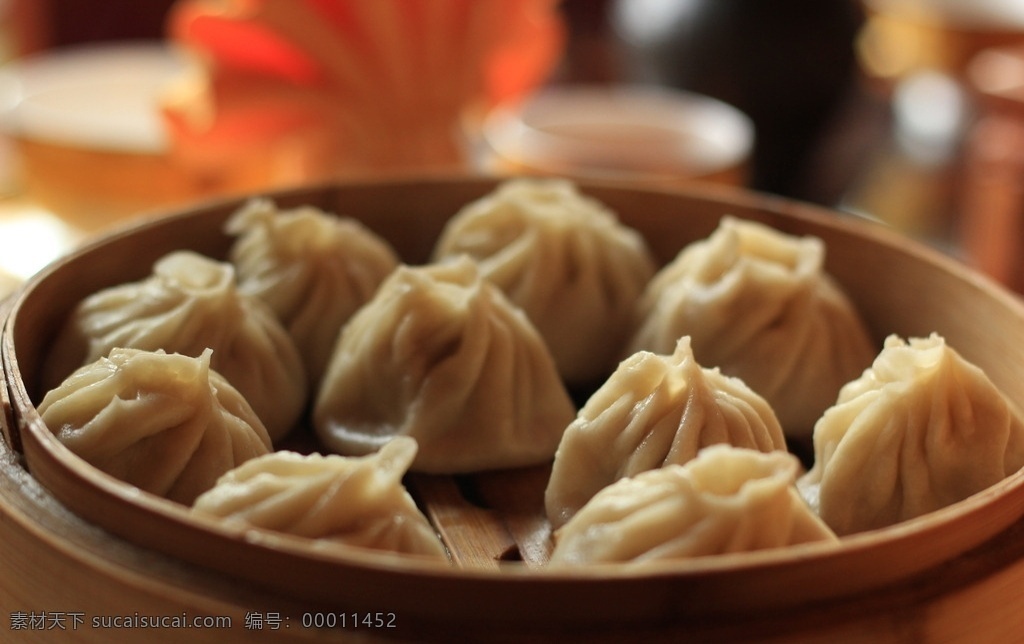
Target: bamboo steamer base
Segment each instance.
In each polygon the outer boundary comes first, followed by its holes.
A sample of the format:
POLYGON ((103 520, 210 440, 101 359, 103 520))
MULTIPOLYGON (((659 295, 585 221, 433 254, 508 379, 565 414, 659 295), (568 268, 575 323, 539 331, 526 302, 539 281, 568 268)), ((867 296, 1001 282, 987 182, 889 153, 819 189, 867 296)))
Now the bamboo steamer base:
MULTIPOLYGON (((15 614, 82 614, 75 641, 336 641, 343 640, 466 641, 615 642, 627 641, 898 642, 1024 642, 1024 593, 1015 591, 1024 580, 1024 478, 1021 472, 954 507, 885 531, 848 538, 838 550, 808 548, 685 566, 644 574, 547 575, 528 566, 547 557, 545 527, 518 506, 542 491, 546 472, 489 473, 467 482, 445 477, 410 476, 409 484, 453 553, 454 571, 388 560, 353 550, 328 558, 282 536, 242 534, 201 522, 173 504, 144 498, 69 457, 37 416, 30 391, 54 326, 75 299, 100 287, 146 274, 153 258, 179 245, 222 256, 226 243, 219 226, 237 204, 225 203, 125 231, 66 260, 13 298, 2 345, 7 388, 0 387, 6 443, 0 444, 0 602, 8 630, 15 614), (233 629, 92 629, 92 619, 142 615, 230 618, 233 629), (304 629, 303 615, 393 612, 395 628, 304 629), (247 628, 247 616, 281 615, 280 630, 247 628), (526 565, 498 565, 506 548, 526 565)), ((708 234, 720 214, 729 213, 825 234, 836 274, 853 293, 880 336, 895 328, 905 335, 929 333, 933 324, 982 363, 996 382, 1024 405, 1024 354, 1020 340, 1024 309, 1019 301, 947 260, 903 244, 903 239, 839 222, 797 205, 756 196, 623 191, 593 187, 641 226, 663 261, 685 240, 708 234)), ((310 203, 363 216, 386 231, 405 257, 423 258, 444 216, 493 187, 487 181, 317 188, 280 196, 287 203, 310 203)), ((17 641, 54 641, 53 632, 29 629, 16 632, 17 641)))

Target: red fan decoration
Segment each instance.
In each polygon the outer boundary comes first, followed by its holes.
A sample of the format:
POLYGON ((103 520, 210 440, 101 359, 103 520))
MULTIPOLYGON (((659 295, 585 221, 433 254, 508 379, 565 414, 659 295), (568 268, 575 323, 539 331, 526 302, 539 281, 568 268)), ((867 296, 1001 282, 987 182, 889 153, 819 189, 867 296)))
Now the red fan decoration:
POLYGON ((361 174, 449 168, 464 165, 466 158, 460 130, 461 119, 469 108, 485 108, 497 102, 516 99, 544 81, 560 57, 564 44, 564 28, 554 0, 182 0, 176 5, 169 22, 170 39, 196 55, 195 73, 171 93, 164 109, 176 155, 213 177, 216 172, 245 174, 244 168, 262 168, 253 182, 260 183, 361 174))

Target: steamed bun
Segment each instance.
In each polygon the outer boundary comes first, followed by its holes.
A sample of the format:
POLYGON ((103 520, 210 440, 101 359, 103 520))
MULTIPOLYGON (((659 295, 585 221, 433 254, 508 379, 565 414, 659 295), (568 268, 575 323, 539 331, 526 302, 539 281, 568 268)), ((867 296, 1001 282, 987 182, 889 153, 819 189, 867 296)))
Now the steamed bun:
POLYGON ((388 243, 354 219, 336 217, 312 206, 280 211, 269 199, 253 199, 236 212, 227 223, 226 230, 237 237, 228 256, 236 269, 240 293, 258 297, 271 308, 289 332, 303 359, 310 383, 318 383, 340 330, 356 310, 370 299, 383 279, 398 265, 398 258, 388 243))
POLYGON ((272 442, 264 426, 242 395, 211 367, 211 351, 205 351, 197 358, 175 354, 116 348, 107 356, 81 367, 45 396, 37 408, 45 424, 68 449, 101 471, 148 492, 185 504, 214 485, 219 476, 248 460, 270 452, 272 442))
POLYGON ((131 348, 180 354, 195 357, 212 348, 211 366, 246 398, 275 442, 293 429, 305 408, 308 386, 300 355, 288 334, 265 303, 238 292, 233 267, 190 251, 176 251, 157 261, 149 278, 104 289, 79 302, 56 340, 46 369, 50 388, 75 368, 101 358, 115 348, 131 348))
POLYGON ((446 553, 440 539, 402 484, 402 478, 416 454, 416 441, 408 437, 399 437, 382 447, 378 453, 360 457, 315 454, 303 455, 288 451, 280 451, 250 461, 224 474, 213 488, 198 498, 193 505, 194 512, 306 538, 327 540, 353 546, 444 559, 446 553))
POLYGON ((683 465, 670 465, 616 481, 593 497, 569 522, 555 532, 555 544, 550 563, 553 567, 599 563, 627 563, 633 565, 677 559, 762 550, 819 541, 834 542, 836 537, 803 501, 793 484, 801 468, 795 457, 781 450, 768 453, 716 444, 701 451, 696 458, 683 465))
POLYGON ((716 369, 705 369, 694 360, 688 338, 683 337, 678 343, 672 356, 640 352, 625 360, 605 383, 588 401, 565 431, 555 457, 551 476, 545 496, 547 514, 554 527, 561 526, 601 489, 617 480, 670 464, 683 464, 693 459, 702 448, 720 443, 762 451, 785 450, 786 445, 781 426, 766 401, 737 379, 724 376, 716 369))
POLYGON ((382 285, 373 299, 351 318, 336 346, 313 410, 313 423, 321 443, 338 454, 367 454, 400 434, 415 437, 420 449, 412 470, 439 473, 455 473, 539 464, 551 458, 575 410, 546 346, 526 316, 512 305, 497 287, 485 280, 472 261, 464 257, 451 262, 417 267, 400 266, 382 285))
POLYGON ((789 437, 809 438, 815 422, 834 401, 839 389, 869 365, 877 352, 856 308, 824 269, 825 246, 819 238, 790 236, 758 223, 725 216, 712 236, 685 247, 650 283, 637 309, 637 324, 628 351, 646 350, 665 354, 673 349, 678 338, 689 334, 697 361, 708 367, 719 367, 724 374, 739 378, 768 401, 789 437))
POLYGON ((1018 410, 1012 407, 983 371, 949 347, 941 336, 934 334, 927 338, 902 339, 891 335, 869 370, 843 388, 834 406, 827 411, 814 429, 815 464, 800 481, 801 491, 824 520, 840 535, 889 526, 946 507, 994 484, 1024 466, 1024 422, 1018 410))
POLYGON ((572 182, 561 179, 513 179, 502 184, 492 193, 464 207, 449 222, 435 248, 436 260, 466 254, 478 263, 484 276, 502 289, 512 302, 523 309, 549 346, 562 377, 570 384, 589 384, 605 377, 614 368, 629 331, 631 310, 656 268, 642 235, 622 224, 613 211, 594 199, 581 194, 572 182))

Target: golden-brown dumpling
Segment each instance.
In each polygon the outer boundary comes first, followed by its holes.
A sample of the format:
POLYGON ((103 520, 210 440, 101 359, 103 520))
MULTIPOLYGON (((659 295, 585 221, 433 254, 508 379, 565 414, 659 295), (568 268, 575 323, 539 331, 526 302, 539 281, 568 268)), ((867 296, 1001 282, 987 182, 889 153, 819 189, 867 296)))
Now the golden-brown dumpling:
POLYGON ((588 384, 604 377, 614 368, 629 331, 631 310, 656 268, 641 234, 623 225, 612 211, 594 199, 580 194, 573 183, 560 179, 518 179, 507 181, 490 194, 464 207, 447 225, 435 249, 435 258, 447 258, 466 253, 478 262, 485 277, 499 286, 514 303, 524 310, 547 343, 563 378, 571 384, 588 384))
POLYGON ((233 267, 189 251, 176 251, 156 261, 151 275, 140 281, 107 288, 86 298, 75 308, 50 353, 47 382, 52 387, 75 368, 106 355, 114 348, 123 347, 199 356, 208 348, 213 350, 211 367, 227 379, 249 402, 275 442, 291 430, 304 410, 308 388, 302 361, 288 333, 264 303, 238 292, 233 267))
POLYGON ((378 453, 360 457, 349 457, 280 451, 252 460, 225 474, 215 486, 194 501, 193 511, 284 533, 315 539, 323 539, 359 547, 446 559, 446 551, 436 533, 402 484, 402 479, 416 453, 416 440, 400 436, 382 447, 378 453))
POLYGON ((420 448, 412 470, 449 473, 532 465, 550 459, 575 411, 542 339, 522 312, 514 307, 496 286, 483 279, 474 262, 464 257, 451 262, 417 267, 400 267, 383 283, 374 298, 351 318, 336 346, 314 408, 314 426, 323 445, 340 454, 367 454, 397 435, 413 436, 420 448))
POLYGON ((45 396, 38 409, 44 423, 67 448, 100 470, 148 492, 186 504, 213 485, 222 474, 252 458, 266 454, 272 447, 265 427, 240 393, 210 367, 211 356, 208 350, 196 358, 181 355, 128 349, 113 349, 108 356, 81 367, 45 396))
POLYGON ((555 546, 549 563, 554 566, 606 563, 641 564, 665 560, 754 551, 820 541, 835 541, 836 537, 802 500, 793 484, 800 470, 798 459, 786 452, 776 451, 768 453, 716 444, 701 451, 696 458, 683 465, 670 465, 617 481, 598 493, 574 517, 554 534, 555 546))
POLYGON ((869 370, 843 388, 834 406, 825 413, 814 430, 815 464, 799 483, 801 491, 827 524, 840 535, 889 526, 953 504, 994 484, 1024 466, 1024 420, 983 372, 949 347, 941 336, 934 334, 929 337, 904 340, 891 335, 869 370))
POLYGON ((810 438, 815 422, 834 401, 839 389, 869 366, 876 351, 857 310, 824 269, 825 246, 819 238, 789 236, 758 223, 725 217, 711 237, 688 245, 652 279, 638 307, 637 328, 629 345, 630 351, 646 350, 661 353, 671 352, 678 338, 689 334, 697 361, 708 367, 718 367, 727 375, 738 377, 769 401, 788 437, 810 438))
POLYGON ((387 242, 354 219, 336 217, 312 206, 280 211, 270 199, 253 199, 229 219, 225 230, 237 237, 228 255, 236 268, 240 292, 258 297, 269 305, 287 329, 301 354, 311 383, 319 382, 340 329, 352 314, 370 298, 383 280, 398 264, 398 258, 387 242))
POLYGON ((619 479, 670 464, 682 464, 694 458, 703 447, 721 443, 763 451, 786 450, 782 429, 767 402, 738 379, 723 376, 718 369, 703 369, 693 357, 688 337, 680 339, 672 356, 640 352, 623 361, 602 387, 595 392, 563 434, 545 496, 547 514, 553 527, 561 526, 601 489, 619 479))

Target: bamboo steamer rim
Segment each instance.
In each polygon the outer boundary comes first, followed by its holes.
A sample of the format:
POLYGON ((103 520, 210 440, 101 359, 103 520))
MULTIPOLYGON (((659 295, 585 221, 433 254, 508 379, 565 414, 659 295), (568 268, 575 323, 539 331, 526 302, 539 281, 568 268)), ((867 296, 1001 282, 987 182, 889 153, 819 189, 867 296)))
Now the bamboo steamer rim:
MULTIPOLYGON (((574 569, 527 569, 518 565, 495 571, 458 568, 416 558, 337 545, 313 548, 309 540, 253 527, 242 527, 190 513, 186 507, 140 491, 86 464, 61 444, 43 424, 22 375, 18 353, 19 315, 40 288, 66 267, 115 243, 210 213, 232 212, 246 198, 230 198, 127 225, 85 245, 31 277, 12 298, 0 348, 18 431, 11 442, 25 449, 29 469, 78 515, 86 508, 74 507, 56 490, 62 486, 82 486, 112 506, 133 513, 158 533, 165 527, 182 531, 190 544, 196 539, 240 547, 281 564, 302 563, 304 572, 319 566, 338 571, 385 575, 389 580, 455 583, 472 581, 474 590, 502 587, 556 589, 619 585, 662 580, 684 583, 719 577, 727 583, 757 575, 759 588, 780 576, 795 572, 785 583, 802 582, 805 588, 793 595, 746 599, 761 608, 859 592, 916 574, 979 545, 1024 516, 1024 471, 1019 471, 983 491, 942 510, 889 527, 844 537, 837 543, 813 543, 751 553, 730 554, 638 566, 600 564, 574 569), (821 586, 819 570, 831 563, 851 572, 874 560, 878 553, 910 544, 930 544, 900 565, 889 566, 868 579, 828 579, 834 586, 821 586)), ((1014 295, 948 257, 879 226, 836 218, 834 211, 773 196, 714 186, 634 189, 608 182, 580 182, 583 191, 657 194, 667 198, 705 201, 729 210, 759 211, 815 228, 824 227, 900 253, 951 276, 1024 319, 1024 305, 1014 295)), ((269 197, 299 199, 310 194, 337 204, 337 195, 351 189, 415 190, 424 186, 441 191, 452 185, 484 195, 502 178, 430 177, 335 183, 271 193, 269 197)), ((231 574, 249 576, 235 564, 173 546, 167 554, 231 574)), ((144 542, 139 544, 165 551, 166 545, 144 542)), ((314 593, 310 600, 333 601, 314 593)), ((131 542, 139 535, 118 533, 131 542)), ((268 581, 260 576, 252 581, 268 581)))

